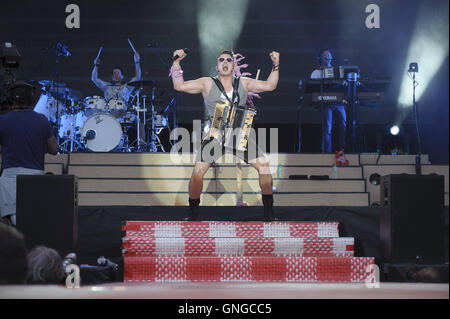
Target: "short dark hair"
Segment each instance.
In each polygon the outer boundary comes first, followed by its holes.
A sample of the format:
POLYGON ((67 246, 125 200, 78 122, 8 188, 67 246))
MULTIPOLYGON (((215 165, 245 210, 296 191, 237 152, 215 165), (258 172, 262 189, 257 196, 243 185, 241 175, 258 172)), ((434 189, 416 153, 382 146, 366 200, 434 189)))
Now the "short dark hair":
POLYGON ((25 283, 28 266, 27 251, 25 241, 23 234, 21 233, 13 227, 0 222, 0 284, 21 284, 25 283))
POLYGON ((230 55, 234 60, 234 55, 232 51, 227 50, 223 50, 219 55, 219 56, 225 54, 230 55))
POLYGON ((118 66, 114 66, 112 69, 113 72, 116 68, 117 69, 120 70, 123 76, 124 72, 122 68, 118 66))
POLYGON ((13 106, 30 106, 30 107, 34 104, 35 100, 35 96, 36 88, 26 80, 19 80, 10 86, 9 90, 10 104, 13 106))

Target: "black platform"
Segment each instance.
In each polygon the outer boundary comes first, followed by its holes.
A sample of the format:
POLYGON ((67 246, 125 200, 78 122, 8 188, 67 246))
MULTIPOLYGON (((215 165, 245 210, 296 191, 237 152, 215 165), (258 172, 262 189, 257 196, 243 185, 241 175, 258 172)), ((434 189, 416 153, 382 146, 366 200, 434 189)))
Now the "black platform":
MULTIPOLYGON (((164 221, 177 221, 187 216, 187 207, 156 206, 152 207, 118 206, 107 206, 101 207, 79 206, 79 230, 77 251, 80 263, 95 264, 98 256, 104 256, 122 266, 121 250, 123 233, 121 231, 122 222, 128 220, 153 221, 159 220, 164 221)), ((355 237, 355 257, 371 257, 380 258, 380 248, 379 227, 380 207, 374 207, 276 207, 276 216, 282 221, 334 221, 340 223, 339 232, 340 237, 355 237)), ((221 221, 263 221, 263 207, 214 207, 200 206, 200 220, 221 221)), ((448 206, 445 210, 446 233, 444 238, 446 250, 445 259, 448 263, 448 206)))

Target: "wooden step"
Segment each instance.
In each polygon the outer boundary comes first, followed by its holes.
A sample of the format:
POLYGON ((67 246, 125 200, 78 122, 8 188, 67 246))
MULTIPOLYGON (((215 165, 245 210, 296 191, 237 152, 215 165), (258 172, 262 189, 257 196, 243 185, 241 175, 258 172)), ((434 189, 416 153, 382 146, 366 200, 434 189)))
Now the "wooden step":
MULTIPOLYGON (((81 178, 190 178, 194 169, 194 165, 178 166, 134 166, 88 165, 69 165, 68 172, 81 178)), ((333 178, 333 168, 330 166, 305 166, 289 167, 282 166, 278 167, 269 167, 273 178, 289 178, 290 175, 305 175, 308 177, 312 175, 326 175, 333 178)), ((218 165, 209 169, 204 178, 212 178, 216 177, 220 179, 228 178, 236 178, 237 174, 237 170, 236 166, 224 165, 218 165)), ((339 179, 362 179, 362 167, 339 167, 337 174, 339 179)), ((253 167, 247 166, 242 166, 242 174, 243 178, 258 178, 258 172, 253 167)))
POLYGON ((55 175, 62 175, 64 172, 64 164, 60 163, 45 163, 44 168, 45 173, 51 173, 55 175))
MULTIPOLYGON (((188 191, 189 179, 92 179, 79 179, 79 191, 84 192, 184 192, 188 191)), ((278 193, 289 192, 365 192, 364 180, 327 180, 323 181, 315 180, 306 180, 302 181, 296 180, 274 179, 273 183, 278 193)), ((218 180, 212 179, 204 179, 203 192, 215 192, 224 193, 237 191, 237 182, 233 179, 222 179, 218 180)), ((243 192, 260 192, 259 179, 243 179, 243 192)))
MULTIPOLYGON (((192 153, 180 155, 167 152, 165 153, 74 153, 70 154, 70 165, 87 165, 91 164, 104 165, 185 165, 194 164, 194 157, 192 153)), ((268 154, 272 164, 277 167, 279 164, 288 165, 313 166, 332 166, 335 162, 335 154, 315 154, 293 153, 280 153, 278 154, 268 154)), ((359 166, 359 158, 358 154, 345 154, 351 165, 359 166)), ((222 158, 218 163, 223 163, 229 158, 222 158)), ((229 159, 235 159, 235 156, 230 156, 229 159)))
MULTIPOLYGON (((333 166, 287 166, 281 165, 283 166, 278 167, 277 174, 277 178, 289 178, 290 175, 305 175, 309 176, 314 175, 327 175, 331 178, 333 175, 333 166)), ((362 179, 362 170, 361 166, 348 166, 344 167, 338 167, 338 179, 362 179)))
MULTIPOLYGON (((416 155, 388 155, 368 154, 360 154, 360 165, 408 165, 415 164, 416 155)), ((421 164, 430 164, 428 154, 421 154, 421 164)))
MULTIPOLYGON (((79 192, 79 205, 82 206, 188 206, 188 192, 182 193, 113 193, 79 192)), ((276 193, 274 196, 275 206, 369 206, 369 198, 368 193, 289 193, 291 194, 276 193)), ((236 206, 236 193, 203 193, 201 196, 201 205, 208 206, 236 206)), ((243 193, 243 200, 250 206, 262 206, 262 202, 260 193, 243 193)))
MULTIPOLYGON (((193 166, 78 166, 70 165, 69 168, 68 173, 78 176, 80 178, 154 178, 190 178, 193 170, 193 166)), ((210 169, 205 175, 205 179, 212 178, 214 177, 214 170, 210 169)))

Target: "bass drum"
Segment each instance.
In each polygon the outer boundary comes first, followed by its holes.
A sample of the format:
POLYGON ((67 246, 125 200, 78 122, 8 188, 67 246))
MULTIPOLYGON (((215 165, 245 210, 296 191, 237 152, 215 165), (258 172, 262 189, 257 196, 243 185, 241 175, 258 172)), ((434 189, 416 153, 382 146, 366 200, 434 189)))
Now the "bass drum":
POLYGON ((82 139, 87 149, 96 152, 107 152, 117 150, 123 142, 123 137, 122 128, 118 120, 112 115, 108 113, 97 113, 89 116, 82 127, 81 134, 82 139))

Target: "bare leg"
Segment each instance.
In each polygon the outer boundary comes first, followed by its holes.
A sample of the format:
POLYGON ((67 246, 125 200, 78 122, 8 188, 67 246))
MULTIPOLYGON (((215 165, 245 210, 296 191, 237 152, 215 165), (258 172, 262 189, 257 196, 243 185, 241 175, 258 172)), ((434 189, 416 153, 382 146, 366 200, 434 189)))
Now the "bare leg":
POLYGON ((210 164, 202 162, 197 162, 194 167, 194 168, 189 184, 189 213, 188 217, 183 220, 190 221, 194 221, 199 220, 199 215, 198 213, 200 201, 200 197, 202 192, 203 186, 203 178, 210 166, 210 164))
POLYGON ((250 161, 249 164, 257 170, 259 175, 259 184, 263 195, 269 195, 273 194, 273 182, 272 175, 269 168, 269 161, 263 157, 259 157, 253 161, 250 161))
POLYGON ((197 162, 194 167, 194 168, 189 184, 189 197, 192 199, 199 199, 201 195, 203 187, 203 178, 210 166, 210 164, 209 163, 201 162, 197 162))
POLYGON ((269 161, 264 157, 260 157, 253 161, 250 161, 249 164, 257 170, 259 175, 259 183, 261 188, 263 205, 264 205, 264 220, 268 221, 279 220, 274 217, 273 210, 273 184, 272 175, 270 171, 269 165, 269 161))

